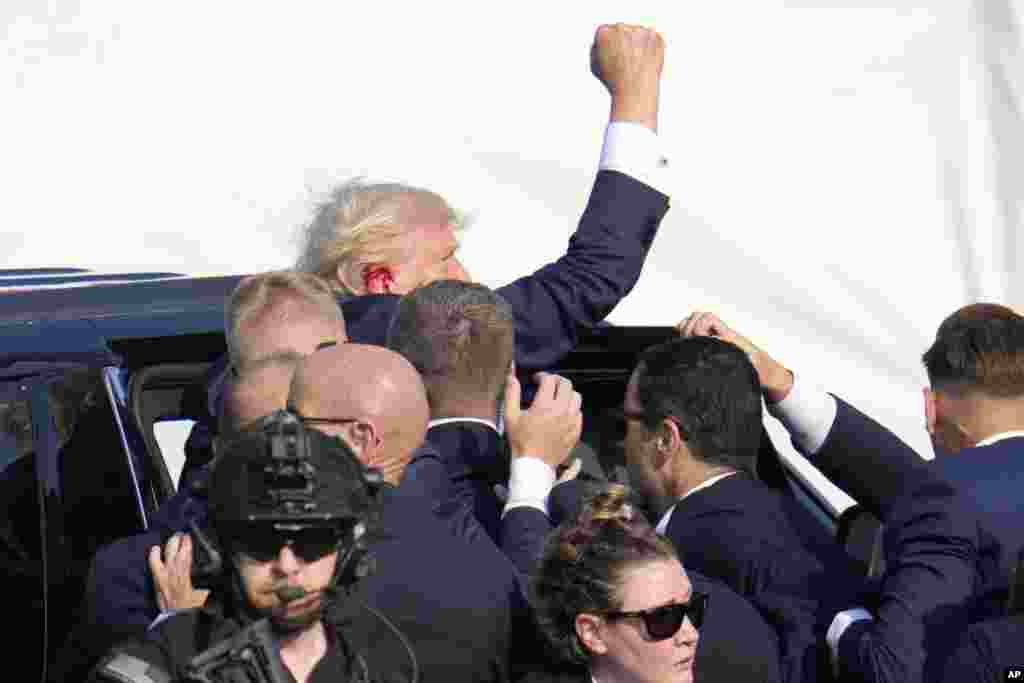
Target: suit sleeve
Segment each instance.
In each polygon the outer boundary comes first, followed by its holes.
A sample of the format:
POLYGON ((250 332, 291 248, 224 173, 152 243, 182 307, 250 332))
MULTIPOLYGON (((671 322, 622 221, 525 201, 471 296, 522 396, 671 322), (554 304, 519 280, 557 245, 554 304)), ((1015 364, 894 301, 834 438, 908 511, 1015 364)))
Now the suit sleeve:
POLYGON ((893 506, 887 523, 884 545, 887 567, 882 579, 873 621, 856 622, 843 633, 838 648, 840 667, 843 672, 856 674, 857 681, 909 681, 934 680, 967 623, 968 610, 975 591, 977 558, 976 519, 969 505, 946 483, 935 480, 923 481, 893 506))
POLYGON ((886 563, 871 621, 858 621, 849 626, 839 639, 838 656, 842 679, 885 682, 933 680, 966 624, 968 606, 974 595, 978 557, 977 515, 972 504, 937 477, 914 451, 878 423, 837 398, 839 406, 834 425, 814 461, 819 468, 885 522, 884 550, 886 563))
POLYGON ((425 442, 415 452, 411 461, 403 473, 400 487, 405 495, 413 496, 428 502, 433 513, 442 520, 453 535, 464 540, 468 543, 494 543, 476 516, 472 495, 467 490, 455 488, 449 476, 449 472, 443 457, 435 446, 429 442, 425 442))
POLYGON ((511 509, 504 514, 501 525, 501 550, 509 558, 520 577, 526 577, 533 571, 543 548, 546 536, 553 528, 548 516, 536 508, 523 506, 511 509))
POLYGON ((577 344, 579 328, 589 328, 602 321, 631 290, 637 281, 657 229, 669 206, 668 196, 619 171, 602 170, 598 174, 587 206, 565 254, 558 260, 497 290, 510 304, 515 316, 516 344, 516 363, 522 369, 543 369, 552 365, 577 344))
POLYGON ((812 456, 811 462, 834 483, 841 488, 882 521, 886 521, 894 504, 909 490, 922 481, 933 479, 927 464, 913 449, 885 427, 836 396, 837 410, 836 417, 821 448, 812 456))
POLYGON ((987 623, 972 626, 948 660, 942 677, 936 680, 946 683, 1000 683, 1005 680, 1003 668, 1010 662, 1001 662, 985 629, 987 623))

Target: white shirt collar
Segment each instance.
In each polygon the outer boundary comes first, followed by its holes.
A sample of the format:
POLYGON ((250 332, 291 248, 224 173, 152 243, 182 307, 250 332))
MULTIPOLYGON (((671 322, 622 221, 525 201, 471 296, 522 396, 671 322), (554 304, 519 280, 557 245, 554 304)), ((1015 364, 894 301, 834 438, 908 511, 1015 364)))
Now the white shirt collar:
POLYGON ((1012 431, 1008 431, 995 434, 988 437, 980 441, 975 445, 978 447, 987 446, 1011 438, 1020 437, 1024 437, 1024 430, 1016 430, 1012 431))
POLYGON ((501 432, 494 421, 479 418, 465 417, 450 417, 431 420, 428 423, 428 430, 436 426, 458 422, 470 422, 484 424, 500 434, 501 432))
POLYGON ((665 512, 659 521, 656 529, 657 533, 665 535, 671 516, 679 502, 696 492, 710 487, 721 480, 739 472, 736 470, 732 470, 712 477, 686 492, 678 501, 665 512))

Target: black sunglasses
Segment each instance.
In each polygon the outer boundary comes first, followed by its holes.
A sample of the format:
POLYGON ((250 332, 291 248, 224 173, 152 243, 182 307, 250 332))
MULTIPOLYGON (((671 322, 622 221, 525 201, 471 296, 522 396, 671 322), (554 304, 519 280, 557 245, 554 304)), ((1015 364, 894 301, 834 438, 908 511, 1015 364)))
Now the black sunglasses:
POLYGON ((277 558, 282 548, 287 545, 298 558, 308 563, 316 561, 337 550, 343 535, 340 529, 328 527, 310 527, 284 533, 272 528, 260 527, 242 530, 233 534, 229 541, 233 551, 241 553, 258 562, 268 562, 277 558))
POLYGON ((642 619, 649 636, 654 641, 659 641, 667 639, 675 635, 683 624, 684 619, 688 618, 696 630, 702 627, 709 596, 703 593, 693 592, 689 601, 685 603, 674 603, 645 610, 629 612, 617 611, 604 613, 607 618, 616 619, 638 617, 642 619))

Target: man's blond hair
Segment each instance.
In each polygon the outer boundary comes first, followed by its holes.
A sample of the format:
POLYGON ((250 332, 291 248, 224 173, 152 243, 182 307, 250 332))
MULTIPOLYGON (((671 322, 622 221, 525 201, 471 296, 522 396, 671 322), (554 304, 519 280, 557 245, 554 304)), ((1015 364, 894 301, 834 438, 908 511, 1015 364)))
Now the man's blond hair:
POLYGON ((287 301, 301 301, 319 309, 325 322, 344 324, 342 314, 332 289, 326 281, 313 274, 286 270, 265 273, 247 277, 240 281, 228 300, 225 311, 225 333, 230 361, 235 368, 240 368, 246 363, 257 359, 247 358, 244 349, 242 329, 249 320, 261 317, 269 311, 287 301))
POLYGON ((438 194, 425 189, 400 183, 371 182, 358 178, 333 187, 325 200, 317 205, 311 221, 302 229, 300 254, 296 266, 297 270, 318 275, 340 291, 351 294, 364 294, 363 275, 367 267, 376 264, 394 265, 408 261, 416 246, 407 237, 408 227, 402 219, 410 202, 434 202, 448 213, 448 224, 457 231, 463 230, 468 222, 467 217, 454 209, 438 194))

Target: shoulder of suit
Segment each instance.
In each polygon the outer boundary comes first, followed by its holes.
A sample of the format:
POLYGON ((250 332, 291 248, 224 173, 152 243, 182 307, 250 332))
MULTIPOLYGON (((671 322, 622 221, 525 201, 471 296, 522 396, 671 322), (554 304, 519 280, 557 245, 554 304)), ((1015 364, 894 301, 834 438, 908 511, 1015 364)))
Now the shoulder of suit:
POLYGON ((680 517, 689 517, 707 514, 720 514, 725 513, 760 516, 773 509, 781 510, 782 502, 780 493, 748 475, 741 472, 725 478, 711 486, 694 492, 677 502, 674 514, 680 513, 680 517))

